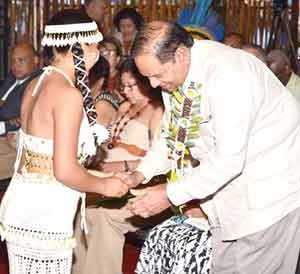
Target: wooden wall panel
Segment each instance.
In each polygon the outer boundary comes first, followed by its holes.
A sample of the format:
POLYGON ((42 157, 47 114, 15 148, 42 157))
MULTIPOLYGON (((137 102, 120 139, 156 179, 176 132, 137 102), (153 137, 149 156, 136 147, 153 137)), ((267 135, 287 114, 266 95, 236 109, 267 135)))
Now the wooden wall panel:
MULTIPOLYGON (((226 30, 227 32, 234 31, 242 33, 245 37, 246 43, 256 43, 265 47, 268 39, 268 34, 271 28, 273 14, 271 1, 263 0, 217 0, 213 2, 218 4, 218 10, 224 19, 226 30)), ((10 39, 12 45, 23 39, 30 39, 34 44, 36 49, 40 51, 40 41, 45 24, 53 14, 62 9, 67 8, 79 8, 81 0, 11 0, 9 7, 9 14, 11 29, 11 35, 10 39)), ((197 0, 141 0, 137 1, 131 0, 120 0, 116 1, 112 1, 110 6, 107 10, 104 22, 104 30, 108 33, 113 31, 112 20, 115 14, 122 8, 126 6, 135 7, 145 18, 148 21, 160 19, 165 20, 176 20, 179 12, 182 8, 188 4, 194 3, 197 0)), ((297 36, 293 27, 294 37, 297 36)), ((294 27, 296 19, 293 19, 294 27)))

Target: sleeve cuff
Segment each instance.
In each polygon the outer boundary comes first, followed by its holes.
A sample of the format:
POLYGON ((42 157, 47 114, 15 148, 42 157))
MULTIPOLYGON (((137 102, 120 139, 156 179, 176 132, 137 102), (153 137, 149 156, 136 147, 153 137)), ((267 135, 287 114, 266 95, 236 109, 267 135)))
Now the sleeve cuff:
POLYGON ((6 132, 5 122, 0 122, 0 135, 4 135, 6 132))
POLYGON ((149 168, 149 164, 141 162, 137 168, 136 167, 136 171, 137 171, 143 174, 145 179, 144 180, 141 184, 147 184, 156 174, 153 173, 153 169, 152 171, 150 166, 149 168))
POLYGON ((186 192, 186 186, 184 183, 178 182, 167 183, 167 194, 168 198, 171 202, 173 205, 178 206, 183 204, 193 199, 194 199, 190 194, 186 192))

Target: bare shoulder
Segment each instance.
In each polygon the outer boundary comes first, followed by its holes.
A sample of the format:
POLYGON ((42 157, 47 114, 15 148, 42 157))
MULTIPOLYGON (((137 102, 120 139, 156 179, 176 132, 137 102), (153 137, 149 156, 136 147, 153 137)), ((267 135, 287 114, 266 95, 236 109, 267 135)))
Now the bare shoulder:
POLYGON ((81 94, 79 90, 75 87, 71 86, 68 82, 63 79, 51 79, 50 76, 45 83, 43 87, 45 91, 45 95, 47 96, 50 101, 55 101, 56 106, 57 105, 65 105, 67 108, 69 104, 73 105, 75 104, 79 106, 77 107, 82 107, 83 103, 83 99, 81 94))
POLYGON ((124 101, 120 106, 119 109, 119 113, 121 113, 125 112, 129 109, 131 105, 128 101, 124 101))

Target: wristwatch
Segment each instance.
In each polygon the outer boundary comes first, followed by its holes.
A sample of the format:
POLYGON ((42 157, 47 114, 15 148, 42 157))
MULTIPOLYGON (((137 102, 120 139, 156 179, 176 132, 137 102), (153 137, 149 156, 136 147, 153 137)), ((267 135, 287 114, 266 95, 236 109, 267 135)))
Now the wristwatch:
POLYGON ((129 172, 130 171, 128 163, 125 159, 124 162, 124 170, 125 172, 129 172))

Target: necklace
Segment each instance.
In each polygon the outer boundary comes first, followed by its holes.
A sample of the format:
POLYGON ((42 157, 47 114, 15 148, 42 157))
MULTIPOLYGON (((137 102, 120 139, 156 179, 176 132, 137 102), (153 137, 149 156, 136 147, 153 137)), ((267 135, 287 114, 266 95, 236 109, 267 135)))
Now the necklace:
POLYGON ((74 87, 74 84, 70 77, 62 70, 54 66, 50 66, 45 69, 49 68, 51 71, 51 69, 57 72, 63 76, 64 76, 65 79, 69 82, 72 87, 74 87))
POLYGON ((146 107, 149 103, 149 101, 148 101, 137 110, 135 110, 134 109, 133 114, 129 115, 131 110, 131 106, 129 106, 127 111, 116 121, 114 125, 114 129, 111 135, 111 140, 107 147, 110 149, 114 148, 114 147, 119 139, 120 134, 121 134, 126 126, 129 122, 130 121, 139 115, 142 110, 146 108, 146 107), (127 120, 124 119, 128 116, 127 120))
POLYGON ((187 160, 186 160, 190 154, 190 148, 194 147, 195 143, 193 142, 200 136, 200 123, 202 119, 200 111, 201 94, 200 90, 202 85, 191 81, 187 87, 180 86, 170 97, 170 104, 171 108, 167 118, 168 123, 164 125, 163 129, 166 139, 168 150, 168 157, 172 160, 171 176, 169 181, 175 181, 185 173, 185 169, 189 164, 187 160))

